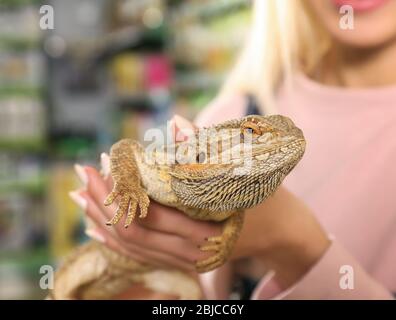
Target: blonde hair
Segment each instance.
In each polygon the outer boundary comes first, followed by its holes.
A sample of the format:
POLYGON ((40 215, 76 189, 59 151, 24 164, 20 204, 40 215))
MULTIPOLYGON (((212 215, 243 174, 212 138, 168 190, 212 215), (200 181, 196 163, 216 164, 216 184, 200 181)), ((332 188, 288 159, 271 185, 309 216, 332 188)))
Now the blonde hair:
POLYGON ((258 100, 264 114, 276 113, 275 96, 279 83, 288 81, 290 75, 298 71, 308 74, 313 70, 329 49, 331 42, 329 36, 310 9, 305 0, 255 0, 253 7, 253 14, 250 34, 240 56, 238 61, 221 90, 221 95, 236 92, 245 94, 249 93, 254 94, 258 100))

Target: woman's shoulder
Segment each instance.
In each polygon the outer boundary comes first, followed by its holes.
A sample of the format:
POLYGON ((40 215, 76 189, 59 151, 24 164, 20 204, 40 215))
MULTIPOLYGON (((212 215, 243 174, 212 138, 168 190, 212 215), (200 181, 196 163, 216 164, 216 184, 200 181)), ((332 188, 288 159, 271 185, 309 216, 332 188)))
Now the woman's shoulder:
POLYGON ((248 101, 247 96, 240 94, 236 94, 234 95, 230 95, 220 96, 216 98, 211 102, 199 113, 194 122, 199 127, 208 126, 219 123, 224 121, 242 117, 246 114, 246 109, 248 101))

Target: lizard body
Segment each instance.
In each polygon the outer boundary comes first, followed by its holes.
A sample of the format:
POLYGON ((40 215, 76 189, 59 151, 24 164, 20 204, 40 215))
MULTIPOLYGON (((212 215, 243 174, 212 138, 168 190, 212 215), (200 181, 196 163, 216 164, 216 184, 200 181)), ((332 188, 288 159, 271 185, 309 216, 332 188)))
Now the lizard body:
MULTIPOLYGON (((113 145, 110 154, 110 167, 114 185, 113 190, 105 201, 105 205, 109 205, 117 199, 118 209, 108 225, 115 225, 125 216, 124 226, 128 227, 135 218, 136 212, 140 212, 139 218, 144 218, 147 214, 150 198, 164 205, 176 208, 196 220, 225 221, 222 235, 208 238, 200 250, 215 252, 212 256, 196 263, 197 272, 206 272, 222 265, 230 255, 243 225, 244 209, 250 208, 262 202, 275 191, 285 177, 295 166, 304 154, 305 148, 305 140, 302 131, 288 118, 280 115, 262 116, 252 115, 240 119, 228 121, 212 127, 197 130, 189 140, 147 151, 136 141, 124 139, 113 145)), ((162 279, 154 281, 149 275, 159 271, 151 266, 143 265, 110 250, 99 244, 87 244, 84 251, 78 251, 70 257, 58 271, 52 296, 56 298, 109 298, 122 291, 126 286, 141 281, 148 287, 162 292, 176 294, 182 298, 200 298, 200 291, 198 283, 190 277, 178 270, 163 270, 162 279), (85 257, 102 261, 100 271, 88 268, 82 269, 80 276, 77 271, 85 257), (175 283, 184 283, 176 287, 175 283), (68 280, 74 277, 77 281, 68 280)))

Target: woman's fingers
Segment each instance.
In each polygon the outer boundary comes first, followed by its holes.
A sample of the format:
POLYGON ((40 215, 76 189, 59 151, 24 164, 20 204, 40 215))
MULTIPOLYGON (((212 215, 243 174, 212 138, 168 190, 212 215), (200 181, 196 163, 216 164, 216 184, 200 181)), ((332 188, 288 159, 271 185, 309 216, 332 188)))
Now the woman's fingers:
MULTIPOLYGON (((203 243, 205 238, 221 234, 221 223, 212 223, 200 221, 195 221, 182 213, 172 208, 165 207, 154 202, 150 205, 148 218, 138 219, 128 229, 124 228, 122 223, 111 227, 105 225, 108 220, 112 218, 117 209, 117 202, 106 208, 103 203, 110 191, 109 181, 105 181, 103 176, 94 168, 79 166, 78 171, 88 190, 79 192, 80 197, 85 203, 85 210, 87 214, 96 224, 102 234, 109 239, 112 247, 124 248, 127 252, 132 252, 156 261, 188 269, 194 268, 194 262, 211 256, 213 252, 202 252, 197 246, 203 243)), ((102 164, 104 168, 108 167, 106 156, 102 156, 102 164)), ((106 169, 101 173, 106 175, 106 169)))
POLYGON ((117 241, 112 235, 105 233, 104 233, 98 228, 93 228, 95 229, 90 229, 86 230, 86 234, 91 238, 105 245, 111 249, 123 255, 131 258, 135 260, 140 263, 144 263, 145 262, 141 255, 135 254, 135 253, 128 250, 117 241))
MULTIPOLYGON (((147 260, 142 253, 137 253, 132 250, 126 246, 122 244, 115 238, 111 235, 103 231, 98 228, 90 229, 86 232, 88 236, 97 241, 104 244, 109 248, 140 263, 146 263, 147 260)), ((150 263, 156 266, 163 267, 164 264, 154 260, 155 259, 150 259, 150 263)))
POLYGON ((195 267, 194 264, 186 262, 186 261, 176 258, 164 253, 144 248, 136 245, 132 243, 126 243, 110 233, 104 230, 100 227, 95 227, 97 228, 87 230, 86 232, 88 236, 97 241, 102 243, 111 249, 116 251, 123 255, 127 256, 141 263, 148 263, 151 265, 162 267, 168 267, 170 266, 188 271, 194 271, 195 267))
POLYGON ((108 154, 106 153, 102 153, 100 157, 101 167, 101 174, 108 188, 108 190, 112 190, 113 186, 113 181, 111 176, 110 165, 110 158, 108 154))
POLYGON ((117 201, 108 206, 104 206, 104 202, 107 197, 111 191, 108 184, 99 173, 96 169, 92 167, 86 166, 84 169, 87 176, 87 185, 86 187, 88 192, 92 197, 95 202, 107 219, 108 220, 112 218, 116 211, 118 206, 117 201))
POLYGON ((88 193, 83 191, 79 193, 85 200, 87 204, 87 214, 95 223, 100 230, 102 234, 108 234, 118 239, 127 245, 133 245, 150 250, 162 252, 173 256, 187 263, 191 263, 198 260, 208 257, 208 253, 201 252, 197 246, 191 242, 177 236, 165 233, 161 233, 156 231, 150 230, 140 226, 134 225, 127 229, 122 228, 120 232, 115 232, 114 227, 109 227, 104 224, 106 218, 101 214, 100 209, 93 200, 88 193))
MULTIPOLYGON (((86 202, 86 214, 92 219, 96 226, 95 228, 88 231, 87 234, 96 240, 105 244, 111 248, 114 249, 123 254, 127 254, 132 257, 141 256, 138 260, 147 262, 165 265, 171 265, 182 268, 185 270, 194 270, 194 266, 191 262, 181 258, 174 257, 169 253, 158 252, 154 249, 139 245, 132 242, 127 242, 120 238, 113 228, 104 225, 105 217, 100 213, 100 209, 96 205, 96 204, 85 191, 80 191, 79 194, 86 202)), ((161 241, 167 241, 167 239, 163 239, 161 241)), ((184 243, 186 240, 180 240, 184 243)))
POLYGON ((97 227, 102 226, 104 226, 103 230, 105 233, 109 233, 113 236, 117 236, 117 233, 115 229, 110 227, 106 226, 107 219, 106 217, 102 212, 102 208, 99 207, 87 191, 81 190, 80 191, 76 191, 73 193, 78 193, 79 197, 81 197, 85 203, 85 209, 83 208, 84 211, 89 219, 91 219, 97 227))
MULTIPOLYGON (((194 220, 175 209, 163 206, 151 201, 147 217, 143 219, 136 219, 136 222, 147 228, 158 231, 174 234, 191 240, 196 244, 202 244, 205 238, 221 234, 222 227, 222 223, 212 223, 194 220)), ((88 178, 87 190, 92 196, 98 207, 103 208, 102 212, 105 216, 107 220, 112 218, 117 209, 117 204, 113 204, 107 207, 103 206, 103 202, 106 198, 109 192, 102 178, 95 168, 89 167, 85 168, 88 178)), ((131 225, 128 230, 124 230, 123 223, 120 223, 114 227, 122 234, 130 234, 136 223, 131 225)))
POLYGON ((109 234, 104 233, 105 242, 104 244, 113 250, 117 251, 122 254, 126 255, 139 262, 153 264, 151 265, 162 267, 167 267, 171 266, 182 269, 188 271, 194 271, 195 267, 193 263, 188 263, 180 259, 176 258, 164 253, 147 249, 142 248, 133 244, 123 242, 109 234))
POLYGON ((137 222, 147 228, 154 230, 178 235, 187 239, 189 239, 196 244, 201 244, 207 237, 219 235, 221 234, 222 227, 222 223, 214 223, 195 220, 192 219, 183 213, 172 208, 166 207, 152 201, 150 205, 149 215, 144 219, 138 220, 137 222))

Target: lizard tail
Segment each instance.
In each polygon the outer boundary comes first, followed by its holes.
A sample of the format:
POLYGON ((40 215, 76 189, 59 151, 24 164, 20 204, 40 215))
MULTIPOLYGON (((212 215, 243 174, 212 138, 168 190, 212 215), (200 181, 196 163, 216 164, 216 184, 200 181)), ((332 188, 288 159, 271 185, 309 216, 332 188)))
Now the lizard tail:
MULTIPOLYGON (((156 292, 175 296, 181 299, 198 299, 202 297, 201 289, 196 279, 178 270, 161 270, 155 269, 150 266, 139 263, 127 257, 117 253, 94 241, 90 241, 76 249, 70 256, 69 255, 56 273, 55 277, 54 286, 47 299, 58 300, 75 300, 122 299, 128 291, 135 285, 139 284, 155 293, 147 296, 148 297, 159 298, 155 294, 156 292)), ((142 290, 137 290, 140 294, 142 290)))

